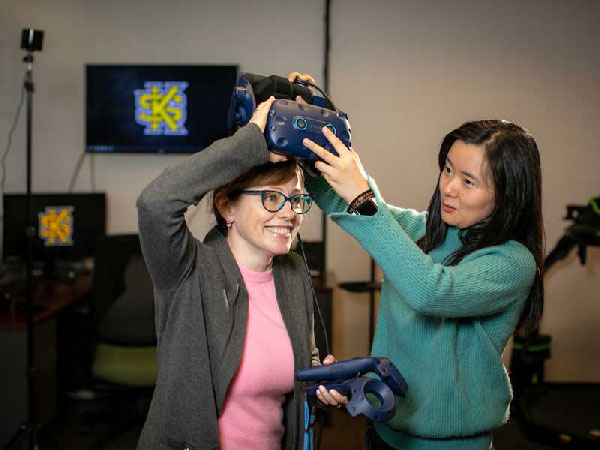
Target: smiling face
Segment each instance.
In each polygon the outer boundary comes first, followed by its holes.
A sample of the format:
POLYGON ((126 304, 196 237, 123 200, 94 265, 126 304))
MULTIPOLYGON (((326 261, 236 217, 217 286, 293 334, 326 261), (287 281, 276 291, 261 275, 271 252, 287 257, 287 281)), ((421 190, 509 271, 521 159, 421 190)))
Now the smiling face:
MULTIPOLYGON (((270 266, 273 256, 288 253, 295 238, 303 216, 293 212, 288 200, 279 211, 273 213, 268 211, 263 207, 260 195, 240 195, 236 200, 230 201, 227 209, 222 214, 231 224, 227 236, 228 243, 237 261, 245 267, 255 271, 264 271, 270 266)), ((303 192, 300 181, 296 175, 286 183, 275 185, 248 186, 248 190, 272 190, 281 192, 287 196, 303 192)))
POLYGON ((440 176, 439 186, 441 197, 441 218, 448 225, 464 229, 488 217, 494 209, 495 203, 495 193, 493 180, 489 173, 485 156, 484 146, 469 144, 459 140, 455 140, 448 153, 445 165, 440 176))

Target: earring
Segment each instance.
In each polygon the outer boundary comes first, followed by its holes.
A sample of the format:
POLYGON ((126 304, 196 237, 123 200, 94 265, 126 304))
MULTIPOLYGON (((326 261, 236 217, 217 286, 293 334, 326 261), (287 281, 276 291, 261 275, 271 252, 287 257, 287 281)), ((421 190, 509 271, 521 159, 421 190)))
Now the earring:
POLYGON ((232 226, 232 222, 230 221, 226 221, 226 225, 228 229, 229 228, 232 226))

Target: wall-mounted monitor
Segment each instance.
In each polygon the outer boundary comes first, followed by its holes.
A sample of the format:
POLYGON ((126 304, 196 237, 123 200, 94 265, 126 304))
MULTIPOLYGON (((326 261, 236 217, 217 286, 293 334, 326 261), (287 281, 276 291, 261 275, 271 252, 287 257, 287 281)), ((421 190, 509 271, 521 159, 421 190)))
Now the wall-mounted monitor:
POLYGON ((36 193, 31 195, 31 217, 28 222, 26 194, 3 194, 3 261, 8 264, 21 263, 26 260, 27 244, 27 224, 35 224, 32 240, 32 262, 50 265, 56 262, 78 261, 94 255, 97 240, 105 234, 106 214, 106 193, 36 193))
POLYGON ((86 101, 85 106, 85 151, 97 153, 191 153, 201 150, 216 140, 228 135, 227 118, 232 92, 237 80, 239 69, 238 65, 190 65, 158 64, 154 65, 88 64, 85 68, 86 75, 85 80, 86 101))

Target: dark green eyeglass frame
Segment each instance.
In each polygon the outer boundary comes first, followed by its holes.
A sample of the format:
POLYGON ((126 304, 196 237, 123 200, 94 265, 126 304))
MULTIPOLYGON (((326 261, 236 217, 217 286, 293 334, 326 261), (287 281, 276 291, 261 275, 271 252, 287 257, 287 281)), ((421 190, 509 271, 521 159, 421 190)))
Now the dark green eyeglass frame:
POLYGON ((291 210, 296 214, 306 214, 311 208, 313 201, 311 194, 303 193, 294 194, 288 197, 284 193, 274 190, 240 190, 239 194, 257 195, 261 195, 261 202, 266 211, 273 212, 273 213, 281 210, 284 206, 286 202, 290 202, 291 210), (281 201, 278 208, 274 210, 268 208, 265 204, 265 194, 275 194, 281 197, 281 201), (298 199, 299 197, 301 201, 297 204, 302 205, 308 205, 305 210, 299 211, 295 210, 292 201, 298 199))

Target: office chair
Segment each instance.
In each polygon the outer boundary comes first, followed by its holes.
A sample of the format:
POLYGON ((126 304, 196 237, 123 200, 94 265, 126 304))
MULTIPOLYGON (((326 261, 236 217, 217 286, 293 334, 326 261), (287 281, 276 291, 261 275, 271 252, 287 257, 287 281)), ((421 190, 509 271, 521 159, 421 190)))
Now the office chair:
POLYGON ((138 234, 104 236, 100 241, 95 256, 92 293, 92 314, 95 333, 93 358, 91 366, 91 373, 96 397, 105 399, 110 406, 110 410, 84 414, 84 421, 88 423, 103 419, 115 420, 121 411, 127 420, 120 420, 117 427, 96 443, 95 447, 100 448, 107 442, 121 433, 143 423, 156 380, 156 341, 154 321, 154 308, 152 284, 143 259, 138 234), (128 406, 134 408, 134 412, 128 411, 128 406))

